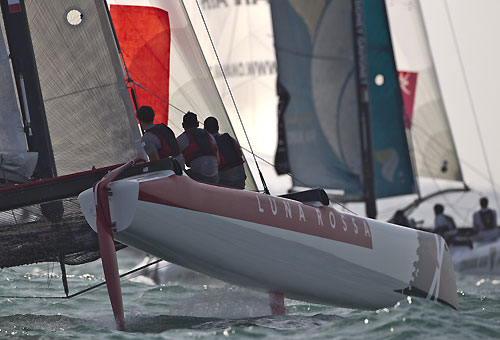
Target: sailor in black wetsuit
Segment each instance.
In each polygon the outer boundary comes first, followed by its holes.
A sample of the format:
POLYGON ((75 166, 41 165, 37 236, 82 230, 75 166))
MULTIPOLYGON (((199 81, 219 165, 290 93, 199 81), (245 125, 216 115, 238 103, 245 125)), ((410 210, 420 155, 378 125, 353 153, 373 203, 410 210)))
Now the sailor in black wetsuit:
POLYGON ((182 168, 184 168, 184 158, 181 152, 174 134, 172 130, 166 125, 162 123, 160 124, 154 124, 154 116, 155 118, 154 110, 149 106, 141 106, 137 112, 137 117, 143 131, 142 144, 150 160, 153 161, 165 158, 171 156, 178 161, 182 168))
POLYGON ((433 232, 440 235, 449 243, 455 238, 458 233, 456 225, 453 218, 451 216, 444 214, 444 206, 438 203, 434 205, 435 219, 435 226, 433 232))
POLYGON ((240 146, 236 140, 227 133, 221 134, 218 133, 219 129, 218 122, 215 117, 208 117, 204 122, 204 129, 214 136, 217 143, 219 154, 219 184, 239 189, 244 189, 246 177, 245 170, 243 165, 244 161, 240 146))

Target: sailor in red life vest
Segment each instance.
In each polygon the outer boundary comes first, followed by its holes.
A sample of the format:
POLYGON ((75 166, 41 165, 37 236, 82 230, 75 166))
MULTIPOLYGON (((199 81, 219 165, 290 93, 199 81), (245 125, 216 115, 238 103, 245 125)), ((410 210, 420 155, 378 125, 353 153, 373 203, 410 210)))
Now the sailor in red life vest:
POLYGON ((218 184, 218 154, 217 145, 214 137, 204 130, 198 127, 199 125, 196 114, 192 112, 188 112, 184 115, 182 125, 185 131, 177 137, 178 144, 184 156, 186 165, 191 168, 185 172, 193 179, 205 182, 218 184))
POLYGON ((154 124, 154 110, 149 106, 141 106, 138 110, 136 115, 143 131, 142 143, 145 150, 149 157, 150 161, 154 161, 171 156, 180 163, 181 167, 184 168, 184 158, 181 152, 174 134, 170 128, 164 124, 154 124))
POLYGON ((241 148, 237 141, 227 133, 221 134, 218 133, 219 129, 218 120, 214 117, 208 117, 204 122, 204 129, 214 136, 217 143, 219 154, 219 184, 239 189, 244 189, 246 177, 245 170, 243 165, 244 161, 241 148))

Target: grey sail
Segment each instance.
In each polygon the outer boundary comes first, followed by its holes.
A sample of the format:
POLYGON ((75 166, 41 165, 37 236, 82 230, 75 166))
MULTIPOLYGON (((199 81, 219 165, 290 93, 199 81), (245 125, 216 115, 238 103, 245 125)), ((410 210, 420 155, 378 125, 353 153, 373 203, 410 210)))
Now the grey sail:
POLYGON ((58 174, 62 175, 123 162, 142 154, 139 131, 126 85, 124 74, 105 6, 103 1, 50 0, 46 1, 26 0, 25 2, 37 67, 58 174))
MULTIPOLYGON (((24 129, 21 119, 21 114, 14 86, 13 75, 9 58, 9 54, 6 43, 3 30, 0 33, 0 120, 2 123, 0 125, 0 180, 12 182, 24 182, 32 175, 37 161, 37 153, 27 152, 27 148, 24 129)), ((0 24, 3 28, 3 20, 0 15, 0 24)))

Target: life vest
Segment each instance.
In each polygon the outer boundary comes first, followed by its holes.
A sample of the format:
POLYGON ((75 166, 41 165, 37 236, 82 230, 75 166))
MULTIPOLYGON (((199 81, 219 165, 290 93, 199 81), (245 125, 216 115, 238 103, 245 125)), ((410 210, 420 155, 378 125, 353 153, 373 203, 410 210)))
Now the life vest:
POLYGON ((239 146, 236 142, 228 133, 226 133, 215 136, 216 141, 219 152, 219 171, 224 171, 244 163, 244 161, 241 150, 239 146))
POLYGON ((177 141, 173 132, 169 127, 162 123, 154 126, 147 130, 147 132, 151 132, 160 139, 161 143, 161 147, 158 151, 159 158, 162 159, 170 156, 175 157, 180 154, 180 149, 178 145, 177 141))
POLYGON ((494 215, 492 210, 488 209, 488 210, 479 212, 480 218, 484 227, 484 231, 485 230, 495 229, 496 228, 494 220, 494 215))
POLYGON ((194 128, 196 129, 191 129, 185 132, 189 139, 189 144, 187 148, 183 150, 183 154, 187 165, 191 167, 191 161, 201 156, 217 156, 217 145, 210 136, 208 132, 204 130, 199 128, 194 128))

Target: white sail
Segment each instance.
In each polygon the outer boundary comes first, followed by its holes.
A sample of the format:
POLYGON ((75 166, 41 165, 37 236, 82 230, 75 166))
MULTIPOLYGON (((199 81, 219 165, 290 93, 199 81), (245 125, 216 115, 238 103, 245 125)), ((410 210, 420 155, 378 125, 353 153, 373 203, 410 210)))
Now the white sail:
MULTIPOLYGON (((447 117, 434 66, 418 0, 386 0, 387 9, 391 30, 395 56, 398 70, 416 74, 416 86, 414 94, 414 103, 409 132, 412 141, 417 173, 418 176, 453 180, 462 181, 462 174, 447 117)), ((402 91, 409 91, 405 83, 409 79, 402 79, 402 91)))
MULTIPOLYGON (((204 18, 237 105, 250 140, 257 153, 266 156, 274 155, 276 144, 277 109, 278 99, 276 92, 276 61, 270 7, 269 1, 199 1, 204 18)), ((205 24, 200 15, 196 1, 184 1, 187 10, 194 29, 227 110, 232 121, 238 122, 237 116, 221 70, 207 34, 205 24)), ((243 138, 244 134, 239 122, 234 127, 238 136, 243 138)), ((239 139, 244 146, 246 141, 239 139)))

